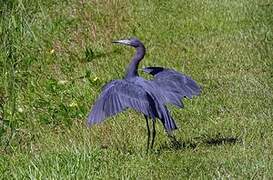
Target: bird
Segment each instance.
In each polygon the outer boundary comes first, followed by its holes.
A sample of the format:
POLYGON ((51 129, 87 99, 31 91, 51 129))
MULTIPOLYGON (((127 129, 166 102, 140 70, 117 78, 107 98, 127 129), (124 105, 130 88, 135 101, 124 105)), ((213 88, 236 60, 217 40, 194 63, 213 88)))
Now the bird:
POLYGON ((102 91, 92 108, 87 119, 88 126, 100 123, 110 117, 129 108, 133 109, 143 114, 146 121, 147 131, 147 152, 150 148, 153 149, 156 132, 155 126, 156 118, 160 120, 168 136, 173 137, 173 131, 178 128, 166 105, 168 104, 172 104, 180 108, 184 107, 182 100, 186 97, 190 99, 194 96, 198 96, 200 94, 201 90, 200 86, 190 77, 172 69, 160 67, 147 67, 143 68, 143 71, 153 76, 153 79, 149 80, 139 76, 138 71, 139 62, 144 58, 146 51, 144 44, 137 38, 132 38, 116 40, 111 43, 126 45, 135 48, 136 52, 127 68, 126 73, 123 79, 113 80, 102 87, 102 91), (149 125, 149 120, 152 120, 152 133, 151 131, 149 125))

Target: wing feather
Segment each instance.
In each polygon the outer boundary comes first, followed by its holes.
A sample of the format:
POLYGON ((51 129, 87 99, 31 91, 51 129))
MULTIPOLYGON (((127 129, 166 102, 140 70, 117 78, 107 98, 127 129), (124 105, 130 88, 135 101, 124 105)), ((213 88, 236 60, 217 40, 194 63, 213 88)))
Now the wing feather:
POLYGON ((183 102, 182 104, 181 99, 185 97, 189 98, 193 98, 192 97, 200 94, 201 90, 197 83, 189 77, 185 75, 174 70, 162 68, 163 67, 145 67, 147 68, 143 68, 144 72, 148 73, 154 76, 153 82, 161 88, 163 92, 162 95, 165 96, 165 102, 167 103, 171 103, 177 106, 182 107, 183 107, 183 102))
POLYGON ((114 115, 128 108, 132 108, 144 114, 149 117, 155 117, 156 115, 154 111, 152 105, 149 100, 151 98, 145 90, 139 86, 124 80, 116 80, 112 81, 105 86, 104 87, 102 92, 100 96, 93 107, 88 117, 88 124, 90 125, 102 122, 106 118, 114 115))

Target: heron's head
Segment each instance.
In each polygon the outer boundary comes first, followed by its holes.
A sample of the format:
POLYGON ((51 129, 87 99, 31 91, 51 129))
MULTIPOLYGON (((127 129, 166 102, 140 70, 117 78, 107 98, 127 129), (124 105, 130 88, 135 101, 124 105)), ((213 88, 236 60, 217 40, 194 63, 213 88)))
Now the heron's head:
POLYGON ((115 43, 131 46, 136 48, 139 47, 143 46, 142 47, 144 46, 142 42, 136 38, 128 38, 130 39, 125 39, 113 41, 113 43, 115 43))

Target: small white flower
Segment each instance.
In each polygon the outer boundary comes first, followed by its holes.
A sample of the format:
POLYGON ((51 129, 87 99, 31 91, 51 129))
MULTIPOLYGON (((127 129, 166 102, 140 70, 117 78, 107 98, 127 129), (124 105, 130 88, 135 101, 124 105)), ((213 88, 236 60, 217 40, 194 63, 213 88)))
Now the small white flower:
POLYGON ((69 107, 77 107, 79 105, 77 103, 73 101, 73 103, 72 101, 69 105, 69 107))
POLYGON ((93 80, 93 82, 96 82, 98 79, 98 77, 95 77, 93 80))
POLYGON ((68 81, 66 80, 59 80, 58 83, 60 85, 66 84, 68 81))
POLYGON ((52 54, 56 51, 53 49, 52 49, 50 50, 50 54, 52 54))
POLYGON ((18 110, 18 112, 22 113, 23 112, 23 108, 19 107, 18 110))

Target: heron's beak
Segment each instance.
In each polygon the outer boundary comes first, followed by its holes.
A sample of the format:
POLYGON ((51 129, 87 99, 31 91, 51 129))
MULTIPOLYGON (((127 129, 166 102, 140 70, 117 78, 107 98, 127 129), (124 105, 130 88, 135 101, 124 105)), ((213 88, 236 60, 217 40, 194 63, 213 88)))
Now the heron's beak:
POLYGON ((126 39, 122 40, 111 41, 113 42, 111 43, 117 43, 126 45, 130 45, 131 41, 130 43, 130 40, 126 39))

